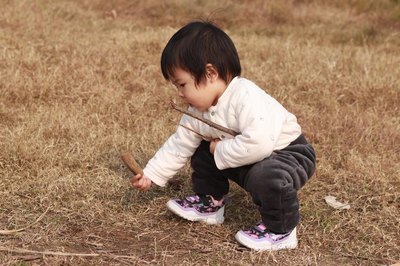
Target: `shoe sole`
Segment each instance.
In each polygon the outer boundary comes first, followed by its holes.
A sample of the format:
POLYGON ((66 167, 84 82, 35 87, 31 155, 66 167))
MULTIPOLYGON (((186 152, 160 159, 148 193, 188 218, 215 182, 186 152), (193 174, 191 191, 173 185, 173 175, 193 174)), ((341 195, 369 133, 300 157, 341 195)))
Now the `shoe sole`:
POLYGON ((191 209, 192 210, 185 210, 178 204, 171 200, 167 202, 167 208, 174 213, 179 216, 187 220, 198 222, 203 222, 207 224, 213 224, 211 225, 222 224, 224 221, 224 208, 225 206, 219 209, 216 213, 210 214, 204 214, 200 213, 195 210, 191 209))

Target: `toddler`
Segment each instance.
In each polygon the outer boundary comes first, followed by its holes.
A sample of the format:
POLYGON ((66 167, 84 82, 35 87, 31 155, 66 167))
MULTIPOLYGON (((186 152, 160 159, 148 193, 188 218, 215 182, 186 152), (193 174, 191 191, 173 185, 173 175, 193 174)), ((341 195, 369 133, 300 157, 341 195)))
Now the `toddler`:
POLYGON ((167 208, 184 219, 212 224, 220 224, 224 222, 224 212, 229 186, 229 179, 247 191, 258 208, 261 220, 251 228, 238 231, 235 236, 236 240, 243 245, 254 250, 269 250, 292 249, 297 247, 296 227, 299 221, 299 204, 297 192, 315 172, 316 158, 314 149, 307 141, 295 116, 284 108, 280 103, 251 81, 241 76, 241 67, 237 51, 229 36, 211 22, 196 21, 186 25, 175 33, 164 48, 161 58, 162 75, 176 87, 178 96, 189 105, 188 110, 196 113, 204 118, 240 133, 234 136, 218 130, 188 115, 182 115, 180 125, 143 169, 144 175, 135 175, 132 179, 132 186, 145 192, 154 183, 159 186, 164 186, 190 158, 192 170, 192 181, 194 194, 181 199, 172 199, 167 202, 167 208))

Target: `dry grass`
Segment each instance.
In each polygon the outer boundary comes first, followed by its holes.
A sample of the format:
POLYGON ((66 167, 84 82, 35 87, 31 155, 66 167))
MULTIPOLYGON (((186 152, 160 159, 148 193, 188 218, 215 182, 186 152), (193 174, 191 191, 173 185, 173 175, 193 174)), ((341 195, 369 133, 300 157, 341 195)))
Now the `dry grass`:
POLYGON ((132 265, 137 264, 194 265, 264 265, 268 263, 282 265, 389 265, 400 261, 400 86, 400 5, 398 1, 382 0, 329 1, 325 0, 233 1, 177 0, 160 3, 156 1, 101 0, 17 1, 1 0, 0 37, 0 230, 11 230, 33 225, 21 233, 0 236, 0 262, 5 265, 132 265), (245 76, 257 82, 298 116, 304 131, 318 152, 318 169, 316 175, 300 193, 302 218, 299 228, 300 247, 296 250, 267 253, 252 252, 239 247, 232 237, 236 231, 257 221, 257 213, 248 196, 236 186, 232 186, 232 204, 227 207, 225 224, 216 227, 186 222, 167 212, 164 207, 167 200, 190 192, 189 168, 183 169, 177 178, 184 183, 181 190, 155 188, 146 195, 130 189, 128 185, 129 174, 119 158, 121 150, 131 150, 143 166, 174 129, 179 115, 168 107, 168 101, 175 91, 162 78, 159 68, 159 57, 164 44, 179 26, 196 18, 211 18, 227 30, 236 43, 242 62, 245 76), (101 254, 95 257, 29 254, 3 251, 21 249, 40 251, 101 254), (322 201, 327 194, 352 204, 349 211, 334 210, 322 201), (31 224, 47 210, 39 223, 31 224))

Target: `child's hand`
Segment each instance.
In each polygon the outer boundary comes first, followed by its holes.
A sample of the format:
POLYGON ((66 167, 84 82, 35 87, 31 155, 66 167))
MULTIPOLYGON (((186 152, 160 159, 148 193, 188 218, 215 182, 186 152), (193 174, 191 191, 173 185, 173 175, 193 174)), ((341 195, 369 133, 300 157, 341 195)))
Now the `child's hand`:
POLYGON ((152 184, 152 181, 147 177, 144 175, 138 174, 133 177, 132 176, 131 182, 132 186, 137 189, 141 191, 146 191, 150 189, 152 184))
POLYGON ((210 153, 213 154, 214 154, 215 148, 217 144, 220 140, 221 139, 213 139, 212 141, 211 139, 210 146, 210 153))

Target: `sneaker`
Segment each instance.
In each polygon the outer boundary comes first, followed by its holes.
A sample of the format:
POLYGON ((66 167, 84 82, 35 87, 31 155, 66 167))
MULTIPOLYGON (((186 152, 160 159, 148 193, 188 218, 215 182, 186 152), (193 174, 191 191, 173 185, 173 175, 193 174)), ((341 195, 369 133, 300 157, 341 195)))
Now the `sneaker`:
POLYGON ((298 241, 297 242, 296 227, 291 232, 284 234, 276 234, 269 231, 265 225, 261 222, 252 228, 247 230, 240 230, 235 236, 236 240, 243 245, 251 249, 259 251, 266 251, 285 249, 293 249, 297 247, 298 241))
POLYGON ((219 201, 215 200, 212 196, 208 195, 193 195, 183 198, 185 199, 172 199, 167 202, 167 208, 179 216, 185 219, 192 221, 199 221, 204 222, 208 224, 222 224, 224 220, 224 216, 225 198, 219 201))

